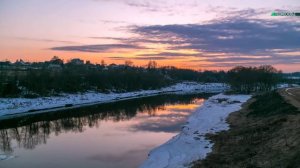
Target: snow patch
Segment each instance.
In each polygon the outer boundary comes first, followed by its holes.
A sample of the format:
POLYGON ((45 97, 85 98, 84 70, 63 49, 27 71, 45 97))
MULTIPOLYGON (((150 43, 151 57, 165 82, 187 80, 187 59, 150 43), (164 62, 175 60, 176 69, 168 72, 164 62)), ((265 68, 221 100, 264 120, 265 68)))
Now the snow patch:
POLYGON ((12 155, 0 154, 0 161, 7 160, 15 158, 16 157, 12 155))
POLYGON ((37 113, 36 110, 43 110, 38 113, 64 109, 103 103, 111 102, 130 99, 150 96, 162 94, 168 94, 172 93, 175 94, 196 93, 205 92, 210 93, 221 92, 230 88, 226 85, 221 83, 208 83, 202 84, 194 82, 183 82, 167 87, 155 90, 144 90, 132 92, 122 93, 111 93, 107 94, 94 92, 90 92, 75 94, 62 94, 61 96, 51 97, 44 97, 32 99, 26 98, 0 98, 0 116, 25 113, 30 114, 27 112, 31 112, 37 113))
POLYGON ((229 95, 219 94, 209 98, 204 104, 193 113, 189 118, 186 125, 182 129, 182 131, 167 142, 156 148, 150 151, 148 158, 139 168, 181 168, 190 167, 192 162, 200 159, 204 159, 212 150, 213 143, 209 140, 205 138, 205 135, 209 133, 216 133, 224 130, 228 130, 229 126, 226 122, 227 116, 232 112, 240 110, 242 103, 246 102, 251 96, 249 95, 229 95))

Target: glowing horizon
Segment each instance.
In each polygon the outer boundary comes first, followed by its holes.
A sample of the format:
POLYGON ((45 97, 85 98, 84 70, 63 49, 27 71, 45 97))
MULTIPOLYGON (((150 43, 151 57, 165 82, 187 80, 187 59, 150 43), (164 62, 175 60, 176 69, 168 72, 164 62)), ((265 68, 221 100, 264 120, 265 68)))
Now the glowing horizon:
POLYGON ((187 2, 183 0, 151 0, 59 0, 48 1, 36 0, 1 0, 0 5, 0 61, 8 60, 13 62, 19 59, 31 62, 50 60, 54 56, 58 56, 66 61, 72 58, 78 58, 96 63, 100 63, 103 59, 107 64, 114 63, 121 64, 128 60, 139 66, 146 65, 149 60, 156 60, 160 66, 173 66, 198 70, 227 70, 237 65, 252 66, 267 64, 271 65, 286 72, 300 71, 300 17, 271 17, 272 11, 286 10, 300 12, 300 3, 294 0, 290 0, 278 2, 262 2, 257 0, 242 3, 238 0, 223 1, 217 0, 213 2, 192 0, 187 2))

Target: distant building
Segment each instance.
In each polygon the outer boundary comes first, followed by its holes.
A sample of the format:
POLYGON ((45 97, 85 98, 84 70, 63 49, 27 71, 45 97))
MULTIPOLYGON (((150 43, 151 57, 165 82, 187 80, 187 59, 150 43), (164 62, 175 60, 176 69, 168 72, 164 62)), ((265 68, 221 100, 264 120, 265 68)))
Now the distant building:
POLYGON ((62 69, 62 65, 58 64, 54 64, 52 63, 48 65, 48 69, 57 70, 61 70, 62 69))
POLYGON ((118 68, 118 65, 117 65, 113 63, 109 65, 108 68, 110 69, 114 69, 118 68))
POLYGON ((3 61, 5 62, 0 62, 0 67, 1 69, 5 68, 9 68, 11 65, 12 64, 8 61, 3 61))
POLYGON ((23 61, 22 59, 18 60, 13 64, 15 65, 17 69, 24 70, 26 70, 30 68, 31 64, 31 63, 23 61))
POLYGON ((29 65, 29 63, 27 63, 21 59, 19 61, 18 59, 15 63, 15 65, 24 66, 29 65))
POLYGON ((70 60, 70 62, 68 63, 75 65, 83 65, 84 63, 84 61, 78 58, 77 58, 70 60))
POLYGON ((126 69, 129 67, 125 65, 118 65, 113 63, 109 65, 108 68, 109 69, 126 69))

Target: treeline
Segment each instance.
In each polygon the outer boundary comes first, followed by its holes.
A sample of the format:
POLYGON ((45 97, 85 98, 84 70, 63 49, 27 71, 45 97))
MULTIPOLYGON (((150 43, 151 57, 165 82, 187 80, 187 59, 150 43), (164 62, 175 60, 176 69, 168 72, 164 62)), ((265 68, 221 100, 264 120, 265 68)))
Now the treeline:
POLYGON ((103 62, 100 64, 93 64, 88 61, 85 62, 79 59, 73 59, 65 63, 59 57, 54 57, 49 61, 34 63, 27 63, 23 61, 18 61, 14 63, 4 62, 4 64, 0 64, 0 97, 34 97, 59 94, 60 93, 71 93, 82 92, 90 90, 107 93, 110 92, 123 92, 140 90, 155 89, 159 88, 183 81, 210 82, 216 82, 229 83, 234 91, 243 92, 252 92, 272 89, 279 82, 281 72, 271 66, 249 67, 236 67, 227 72, 223 71, 198 71, 187 69, 180 69, 168 66, 164 67, 158 67, 156 61, 149 61, 146 67, 133 66, 132 61, 125 61, 125 63, 120 65, 113 64, 107 65, 103 62))
POLYGON ((157 73, 153 71, 142 71, 144 70, 139 68, 117 69, 111 69, 105 70, 90 68, 83 65, 68 65, 59 70, 50 70, 46 68, 38 69, 31 69, 25 72, 17 72, 12 75, 8 73, 4 75, 7 80, 3 85, 1 96, 13 96, 21 93, 22 91, 27 97, 34 94, 43 95, 53 94, 62 92, 71 93, 80 92, 88 90, 95 90, 101 92, 107 92, 111 91, 120 92, 130 91, 142 89, 153 89, 165 86, 170 84, 171 80, 165 78, 163 74, 157 73))
POLYGON ((19 61, 13 64, 7 64, 1 68, 0 81, 1 79, 0 92, 0 97, 16 97, 21 95, 25 97, 34 97, 59 94, 60 93, 70 93, 83 92, 89 90, 97 91, 106 93, 111 92, 123 92, 140 90, 155 89, 170 85, 177 82, 184 81, 213 82, 225 82, 225 72, 209 71, 200 72, 187 69, 180 69, 168 66, 166 67, 158 67, 156 61, 149 61, 146 67, 133 66, 133 63, 129 61, 125 61, 125 64, 118 65, 114 64, 107 65, 103 62, 100 64, 93 64, 88 61, 84 63, 83 60, 77 59, 73 59, 65 63, 56 56, 52 60, 41 63, 28 63, 19 61))
POLYGON ((238 66, 228 71, 227 75, 228 77, 228 82, 233 90, 246 93, 261 91, 268 91, 275 88, 278 83, 282 81, 282 73, 273 67, 269 65, 262 65, 264 66, 254 67, 248 67, 238 66))

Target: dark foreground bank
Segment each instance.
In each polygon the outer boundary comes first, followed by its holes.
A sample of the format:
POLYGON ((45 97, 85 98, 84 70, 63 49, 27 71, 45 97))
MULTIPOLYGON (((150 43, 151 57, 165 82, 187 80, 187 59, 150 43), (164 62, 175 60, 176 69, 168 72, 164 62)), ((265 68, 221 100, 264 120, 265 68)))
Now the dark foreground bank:
POLYGON ((300 167, 300 113, 297 108, 287 103, 283 97, 282 98, 278 92, 275 91, 255 96, 246 103, 244 104, 243 109, 237 112, 230 114, 228 121, 231 127, 230 131, 225 131, 215 135, 209 135, 208 138, 214 142, 213 152, 204 160, 195 163, 194 168, 254 168, 272 168, 276 167, 292 168, 296 168, 300 167))

